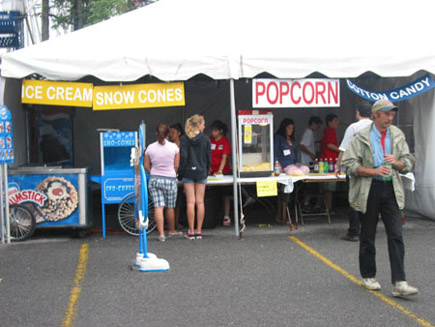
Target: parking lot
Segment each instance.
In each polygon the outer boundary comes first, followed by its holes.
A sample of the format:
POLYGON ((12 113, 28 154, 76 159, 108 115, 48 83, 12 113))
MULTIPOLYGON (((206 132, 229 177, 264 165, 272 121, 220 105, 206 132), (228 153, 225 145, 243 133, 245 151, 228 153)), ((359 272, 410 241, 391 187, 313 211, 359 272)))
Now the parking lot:
POLYGON ((240 240, 234 233, 234 229, 221 227, 204 230, 204 239, 192 241, 182 238, 172 238, 163 243, 156 240, 156 234, 149 235, 148 250, 170 263, 170 271, 142 273, 132 269, 139 246, 137 238, 112 230, 104 240, 98 230, 83 238, 75 238, 71 231, 38 231, 29 241, 0 246, 0 326, 272 326, 380 326, 384 325, 405 326, 435 326, 434 287, 435 221, 418 218, 407 218, 404 230, 406 249, 405 261, 408 281, 420 289, 420 295, 408 298, 391 298, 390 272, 386 241, 383 225, 379 224, 377 240, 378 279, 382 286, 381 292, 370 292, 359 286, 358 243, 342 241, 339 237, 346 230, 347 222, 344 211, 333 217, 331 226, 324 218, 305 221, 304 225, 290 232, 288 226, 271 223, 266 216, 261 222, 248 220, 246 231, 240 240))

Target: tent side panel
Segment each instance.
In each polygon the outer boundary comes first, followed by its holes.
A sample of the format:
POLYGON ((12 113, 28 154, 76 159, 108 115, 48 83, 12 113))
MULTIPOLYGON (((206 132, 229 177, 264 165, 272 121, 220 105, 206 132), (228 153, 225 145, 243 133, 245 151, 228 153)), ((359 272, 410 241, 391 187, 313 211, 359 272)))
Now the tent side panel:
POLYGON ((412 99, 412 105, 414 109, 414 129, 416 162, 415 166, 416 190, 413 192, 407 192, 406 197, 406 208, 429 218, 435 220, 435 170, 433 166, 435 162, 435 93, 433 90, 412 99))

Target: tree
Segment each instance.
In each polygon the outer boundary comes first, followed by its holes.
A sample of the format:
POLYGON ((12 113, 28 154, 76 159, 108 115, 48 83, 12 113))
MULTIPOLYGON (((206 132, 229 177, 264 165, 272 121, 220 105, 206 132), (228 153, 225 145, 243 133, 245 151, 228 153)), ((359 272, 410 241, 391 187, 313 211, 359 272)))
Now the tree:
POLYGON ((42 0, 42 7, 41 18, 42 22, 41 27, 41 40, 44 41, 49 39, 49 0, 42 0))
POLYGON ((53 23, 53 28, 62 28, 65 30, 77 30, 82 28, 108 19, 111 17, 122 14, 137 8, 158 1, 156 0, 52 0, 52 4, 50 10, 50 16, 53 23))

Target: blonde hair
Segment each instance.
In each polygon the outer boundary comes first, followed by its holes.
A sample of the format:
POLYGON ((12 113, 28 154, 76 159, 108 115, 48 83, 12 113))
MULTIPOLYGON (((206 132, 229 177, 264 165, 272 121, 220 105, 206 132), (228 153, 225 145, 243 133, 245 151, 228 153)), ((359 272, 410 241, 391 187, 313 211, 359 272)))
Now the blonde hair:
POLYGON ((199 132, 199 125, 204 122, 204 118, 202 115, 196 114, 186 120, 185 127, 185 132, 187 136, 191 139, 196 136, 199 132))

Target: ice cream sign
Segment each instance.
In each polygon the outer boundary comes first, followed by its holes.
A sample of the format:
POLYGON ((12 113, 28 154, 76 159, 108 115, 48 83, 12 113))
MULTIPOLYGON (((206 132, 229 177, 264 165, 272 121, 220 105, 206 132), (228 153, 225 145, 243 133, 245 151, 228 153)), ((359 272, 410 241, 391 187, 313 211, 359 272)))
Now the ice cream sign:
POLYGON ((184 82, 162 83, 136 84, 125 84, 106 86, 95 86, 90 83, 58 82, 35 80, 23 80, 22 85, 22 92, 21 99, 22 103, 33 104, 84 107, 91 107, 95 110, 131 109, 181 106, 185 105, 184 82))

